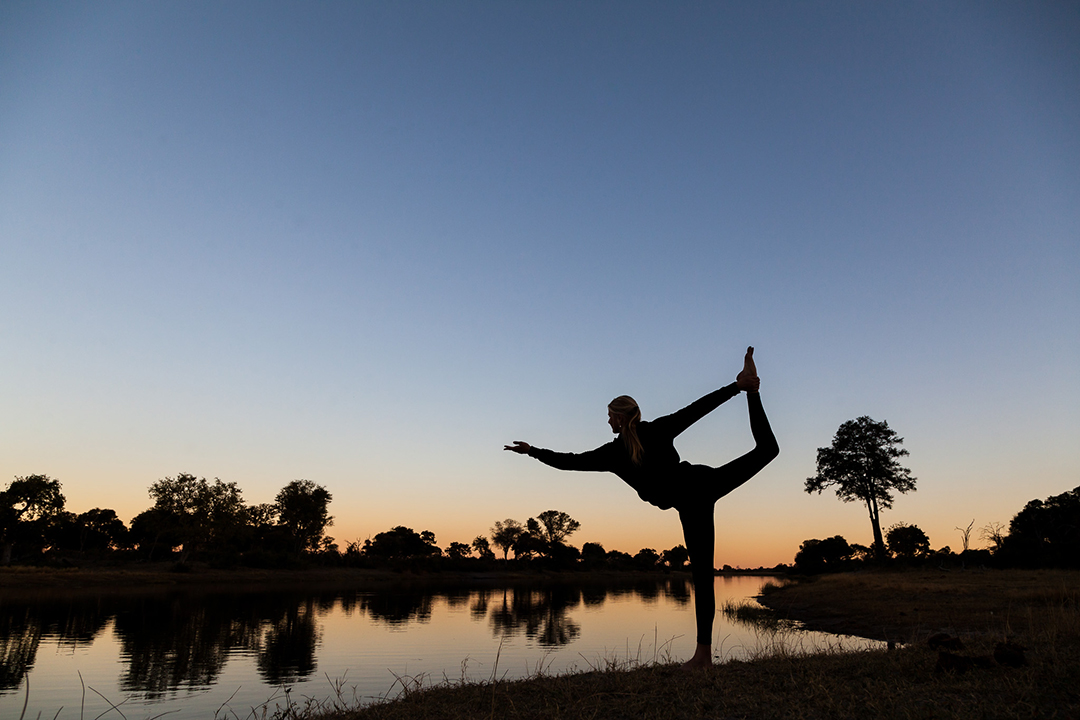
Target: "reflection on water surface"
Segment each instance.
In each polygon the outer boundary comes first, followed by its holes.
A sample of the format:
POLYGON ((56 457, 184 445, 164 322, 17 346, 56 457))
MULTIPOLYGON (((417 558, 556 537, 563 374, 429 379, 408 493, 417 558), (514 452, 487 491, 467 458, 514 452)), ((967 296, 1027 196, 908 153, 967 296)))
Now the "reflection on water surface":
MULTIPOLYGON (((674 577, 617 583, 526 585, 502 587, 429 589, 400 588, 375 591, 226 593, 187 591, 149 595, 51 598, 23 601, 0 598, 0 716, 19 716, 28 677, 33 689, 27 717, 52 717, 59 706, 80 708, 81 679, 115 703, 123 697, 128 719, 161 714, 165 702, 173 718, 209 716, 236 691, 238 708, 249 708, 264 701, 282 686, 314 685, 347 676, 362 697, 381 696, 392 684, 390 675, 422 673, 437 678, 466 664, 477 673, 468 679, 485 679, 495 671, 494 659, 501 656, 500 675, 521 676, 540 663, 556 672, 574 668, 581 657, 601 657, 648 642, 667 642, 678 636, 693 637, 692 589, 686 578, 674 577)), ((717 579, 718 597, 746 598, 758 592, 762 578, 717 579)), ((717 616, 721 634, 753 631, 725 629, 723 617, 717 616)))

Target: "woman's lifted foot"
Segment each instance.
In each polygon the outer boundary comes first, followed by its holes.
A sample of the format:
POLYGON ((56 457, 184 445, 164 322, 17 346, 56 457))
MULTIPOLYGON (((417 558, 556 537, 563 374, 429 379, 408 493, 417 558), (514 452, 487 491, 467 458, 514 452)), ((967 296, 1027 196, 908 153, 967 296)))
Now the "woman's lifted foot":
POLYGON ((757 392, 760 382, 757 376, 756 366, 753 359, 753 354, 754 348, 749 346, 744 358, 744 367, 737 376, 736 381, 737 387, 741 390, 745 390, 751 392, 757 392))

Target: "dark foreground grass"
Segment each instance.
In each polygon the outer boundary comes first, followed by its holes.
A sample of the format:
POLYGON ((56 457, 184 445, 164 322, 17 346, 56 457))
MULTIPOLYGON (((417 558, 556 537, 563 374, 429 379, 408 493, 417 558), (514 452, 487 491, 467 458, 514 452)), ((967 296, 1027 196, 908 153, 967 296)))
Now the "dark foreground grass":
POLYGON ((813 655, 799 652, 798 636, 783 630, 763 634, 762 648, 753 660, 728 662, 706 671, 685 672, 675 664, 657 664, 559 676, 475 684, 445 683, 434 688, 406 682, 398 699, 355 710, 309 709, 294 716, 324 720, 526 718, 601 720, 629 718, 820 718, 824 719, 1037 718, 1080 719, 1080 573, 1049 573, 991 572, 971 574, 913 573, 851 574, 772 590, 766 602, 785 608, 788 617, 802 617, 841 632, 871 628, 871 635, 899 641, 892 650, 850 652, 838 648, 813 655), (945 629, 955 641, 951 653, 966 659, 959 669, 942 669, 939 650, 930 648, 927 639, 945 629), (994 646, 1007 641, 1022 646, 1025 665, 1014 667, 993 660, 994 646))
POLYGON ((921 718, 1080 718, 1079 664, 1075 653, 1035 658, 1030 666, 1018 668, 998 666, 958 674, 936 672, 937 654, 921 647, 896 650, 804 656, 776 656, 745 662, 731 661, 709 671, 685 672, 675 665, 657 666, 625 671, 596 672, 509 682, 440 687, 409 693, 395 701, 355 711, 325 714, 325 720, 525 718, 605 719, 623 718, 660 719, 703 718, 921 718))

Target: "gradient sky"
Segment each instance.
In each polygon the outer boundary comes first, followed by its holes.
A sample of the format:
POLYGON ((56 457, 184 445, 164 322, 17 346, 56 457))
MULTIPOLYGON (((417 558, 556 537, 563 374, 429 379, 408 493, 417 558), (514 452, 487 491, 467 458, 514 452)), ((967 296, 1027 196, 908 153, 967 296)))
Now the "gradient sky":
MULTIPOLYGON (((441 546, 486 533, 494 520, 562 509, 583 523, 573 540, 631 552, 681 543, 677 516, 646 505, 614 475, 560 472, 500 449, 512 439, 572 452, 609 441, 605 404, 622 392, 636 396, 646 419, 669 413, 735 378, 746 345, 756 345, 763 400, 783 451, 779 459, 717 507, 717 564, 751 566, 790 562, 803 539, 836 535, 869 544, 866 509, 802 489, 841 422, 863 415, 888 422, 904 439, 918 491, 899 498, 882 523, 917 523, 937 546, 961 547, 956 526, 1008 521, 1026 502, 1080 486, 1080 5, 1075 3, 209 2, 7 2, 0 6, 0 482, 40 472, 61 480, 70 511, 112 506, 125 521, 150 506, 149 484, 181 472, 238 482, 248 503, 268 502, 291 479, 309 478, 332 492, 333 535, 342 546, 400 524, 434 531, 441 546)), ((690 462, 720 464, 750 449, 745 400, 737 397, 685 433, 677 445, 690 462)))

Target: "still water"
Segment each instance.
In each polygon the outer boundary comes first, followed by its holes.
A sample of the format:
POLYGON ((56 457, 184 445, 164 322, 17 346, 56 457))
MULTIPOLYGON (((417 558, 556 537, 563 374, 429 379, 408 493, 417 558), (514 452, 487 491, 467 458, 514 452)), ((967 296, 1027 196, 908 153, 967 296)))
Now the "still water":
MULTIPOLYGON (((335 697, 353 705, 399 694, 403 686, 462 680, 513 679, 541 672, 558 673, 606 666, 611 662, 686 659, 695 647, 692 587, 684 578, 673 578, 592 585, 523 585, 480 588, 322 592, 209 593, 188 591, 146 596, 111 596, 11 602, 0 599, 0 718, 18 718, 27 699, 26 718, 199 718, 246 718, 313 698, 325 702, 335 697)), ((717 613, 713 649, 724 659, 743 658, 768 642, 756 628, 734 622, 717 613)), ((717 603, 754 597, 766 577, 716 577, 717 603)), ((807 649, 837 642, 834 636, 801 632, 796 643, 807 649)))

